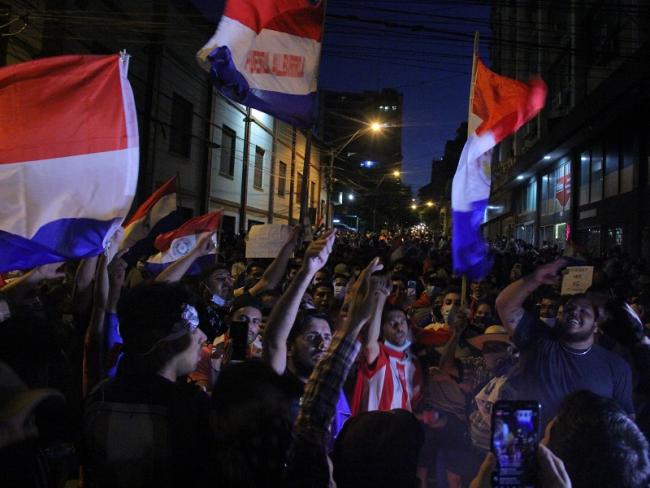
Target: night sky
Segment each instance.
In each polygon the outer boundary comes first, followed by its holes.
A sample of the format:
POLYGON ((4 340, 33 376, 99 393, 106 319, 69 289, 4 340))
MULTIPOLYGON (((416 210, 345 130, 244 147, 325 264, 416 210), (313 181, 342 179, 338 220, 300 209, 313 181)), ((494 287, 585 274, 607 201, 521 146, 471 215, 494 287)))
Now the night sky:
MULTIPOLYGON (((453 0, 443 1, 423 0, 406 1, 330 0, 328 4, 319 85, 323 89, 347 91, 379 90, 383 88, 396 88, 404 94, 403 123, 404 181, 416 190, 430 181, 432 159, 442 156, 446 140, 452 139, 459 124, 467 118, 473 34, 477 29, 485 40, 489 35, 489 3, 475 0, 453 0)), ((216 21, 222 8, 222 1, 194 0, 195 5, 216 21)), ((487 40, 481 43, 481 56, 488 61, 487 40)))

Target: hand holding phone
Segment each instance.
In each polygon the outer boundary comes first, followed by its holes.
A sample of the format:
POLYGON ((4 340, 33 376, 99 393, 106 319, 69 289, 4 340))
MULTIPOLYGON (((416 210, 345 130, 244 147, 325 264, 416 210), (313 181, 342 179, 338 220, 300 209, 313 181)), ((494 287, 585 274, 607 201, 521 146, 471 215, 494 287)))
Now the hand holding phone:
POLYGON ((507 487, 534 488, 537 484, 538 473, 537 452, 540 439, 540 413, 541 407, 538 401, 499 401, 494 404, 492 412, 492 424, 491 449, 496 458, 496 469, 492 476, 492 487, 507 487))
POLYGON ((232 361, 244 361, 247 355, 248 341, 248 331, 249 327, 248 320, 243 320, 239 321, 234 321, 230 323, 229 334, 232 345, 232 353, 230 359, 232 361))

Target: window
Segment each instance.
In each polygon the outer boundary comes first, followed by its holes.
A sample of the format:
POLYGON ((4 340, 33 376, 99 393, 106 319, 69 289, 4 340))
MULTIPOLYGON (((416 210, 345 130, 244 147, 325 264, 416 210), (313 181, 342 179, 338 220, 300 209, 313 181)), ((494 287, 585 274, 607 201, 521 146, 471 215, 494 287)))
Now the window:
POLYGON ((176 93, 173 93, 172 102, 171 122, 170 127, 170 140, 169 151, 184 157, 189 158, 191 149, 192 125, 193 119, 193 105, 188 101, 176 93))
POLYGON ((634 187, 634 165, 638 149, 636 138, 632 135, 626 135, 622 142, 621 168, 620 181, 620 194, 631 191, 634 187))
POLYGON ((222 131, 221 153, 220 170, 220 174, 231 177, 234 177, 235 156, 236 140, 236 133, 228 127, 224 125, 222 131))
POLYGON ((571 208, 571 168, 569 158, 563 158, 558 166, 547 174, 542 176, 542 202, 541 215, 552 215, 556 213, 561 213, 571 208))
POLYGON ((296 198, 295 202, 299 205, 301 203, 302 189, 302 175, 303 174, 299 173, 297 175, 297 179, 295 183, 295 192, 296 198))
POLYGON ((310 207, 312 207, 312 208, 316 206, 316 184, 313 180, 310 183, 310 207))
POLYGON ((586 152, 581 153, 580 160, 580 188, 579 201, 580 205, 589 204, 589 195, 590 173, 590 155, 589 151, 584 151, 586 152))
POLYGON ((605 170, 604 185, 605 183, 604 194, 605 198, 617 195, 619 186, 619 161, 618 144, 616 140, 611 140, 607 143, 605 158, 605 170))
POLYGON ((263 163, 265 151, 261 147, 256 146, 255 155, 254 178, 254 188, 261 190, 263 187, 263 163))
POLYGON ((591 183, 590 202, 596 202, 602 200, 603 174, 603 166, 602 145, 598 145, 592 150, 591 163, 591 183))
POLYGON ((278 196, 284 196, 286 192, 286 181, 287 167, 286 163, 280 161, 279 164, 278 188, 278 196))

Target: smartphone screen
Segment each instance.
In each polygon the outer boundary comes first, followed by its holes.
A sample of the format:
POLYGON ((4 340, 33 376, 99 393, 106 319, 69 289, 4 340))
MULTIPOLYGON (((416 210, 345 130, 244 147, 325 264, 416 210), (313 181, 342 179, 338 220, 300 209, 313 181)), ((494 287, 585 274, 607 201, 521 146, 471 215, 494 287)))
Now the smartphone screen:
POLYGON ((246 358, 246 354, 248 343, 248 321, 234 321, 230 323, 229 335, 232 341, 232 350, 231 361, 244 361, 246 358))
POLYGON ((407 286, 407 296, 411 297, 415 297, 416 295, 416 289, 417 283, 414 281, 408 281, 407 286))
POLYGON ((516 487, 525 488, 537 486, 537 463, 536 458, 538 445, 540 441, 540 403, 533 401, 499 401, 494 405, 492 413, 492 432, 491 447, 496 459, 496 471, 492 477, 492 486, 499 487, 516 487))

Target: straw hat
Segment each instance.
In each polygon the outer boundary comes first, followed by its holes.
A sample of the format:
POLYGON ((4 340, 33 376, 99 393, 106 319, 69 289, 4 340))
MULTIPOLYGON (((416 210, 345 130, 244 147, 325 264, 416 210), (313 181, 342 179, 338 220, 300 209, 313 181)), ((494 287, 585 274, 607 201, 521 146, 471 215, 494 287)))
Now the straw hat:
POLYGON ((512 342, 509 335, 503 326, 499 325, 492 325, 487 327, 482 335, 477 336, 467 339, 467 342, 476 348, 481 349, 486 342, 501 342, 512 345, 512 342))

